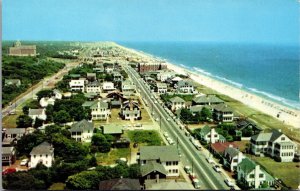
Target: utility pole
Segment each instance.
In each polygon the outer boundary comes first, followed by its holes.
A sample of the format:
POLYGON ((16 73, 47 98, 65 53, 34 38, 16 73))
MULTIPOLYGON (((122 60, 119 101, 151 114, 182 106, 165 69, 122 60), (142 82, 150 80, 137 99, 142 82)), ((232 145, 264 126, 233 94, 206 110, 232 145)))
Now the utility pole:
POLYGON ((179 148, 179 141, 177 136, 177 151, 179 148))
POLYGON ((160 124, 159 128, 160 126, 160 132, 161 130, 161 123, 162 119, 161 118, 161 114, 160 116, 160 124))
POLYGON ((194 162, 192 158, 192 175, 193 173, 193 166, 194 162))

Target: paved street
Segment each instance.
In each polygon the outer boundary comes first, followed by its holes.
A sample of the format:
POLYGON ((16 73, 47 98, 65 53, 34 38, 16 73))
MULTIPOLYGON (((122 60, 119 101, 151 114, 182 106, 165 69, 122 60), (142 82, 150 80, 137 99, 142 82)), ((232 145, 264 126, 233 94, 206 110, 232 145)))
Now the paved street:
POLYGON ((167 118, 171 118, 160 104, 155 104, 153 99, 150 97, 153 95, 143 82, 143 80, 139 76, 135 70, 127 66, 123 66, 127 72, 131 77, 137 86, 141 91, 141 93, 152 106, 154 112, 157 117, 161 117, 161 130, 167 132, 173 139, 176 143, 177 137, 179 144, 179 148, 182 154, 182 161, 183 165, 193 166, 193 170, 196 174, 202 184, 201 189, 230 189, 224 182, 224 175, 218 173, 213 170, 212 165, 206 162, 204 153, 197 150, 196 149, 184 134, 184 130, 181 130, 177 124, 173 120, 167 121, 167 118))

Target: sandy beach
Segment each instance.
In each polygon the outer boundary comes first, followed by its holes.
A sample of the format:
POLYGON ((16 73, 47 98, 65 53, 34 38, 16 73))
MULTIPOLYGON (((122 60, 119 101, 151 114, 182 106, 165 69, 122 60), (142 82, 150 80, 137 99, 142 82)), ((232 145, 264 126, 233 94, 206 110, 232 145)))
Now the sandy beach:
MULTIPOLYGON (((229 85, 222 82, 206 76, 186 69, 176 65, 166 62, 168 69, 172 70, 179 74, 188 75, 191 79, 200 84, 210 88, 220 93, 228 96, 248 106, 271 116, 281 121, 285 124, 292 126, 296 128, 300 128, 300 111, 295 109, 290 108, 280 104, 261 97, 252 93, 246 91, 229 85)), ((155 59, 152 55, 148 54, 121 46, 117 45, 124 49, 140 56, 144 58, 152 60, 155 59)))

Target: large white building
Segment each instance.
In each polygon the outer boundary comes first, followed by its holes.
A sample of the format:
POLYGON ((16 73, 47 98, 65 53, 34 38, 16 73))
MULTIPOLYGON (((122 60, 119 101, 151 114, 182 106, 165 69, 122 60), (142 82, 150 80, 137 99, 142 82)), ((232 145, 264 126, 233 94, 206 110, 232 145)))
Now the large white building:
POLYGON ((112 82, 103 82, 102 86, 102 90, 105 92, 107 92, 115 90, 114 83, 112 82))
POLYGON ((171 177, 178 177, 179 175, 180 158, 178 152, 177 147, 175 146, 142 146, 141 148, 140 146, 139 157, 139 164, 141 165, 141 169, 142 177, 150 178, 154 177, 155 179, 158 174, 162 176, 171 177))
POLYGON ((169 105, 172 111, 175 111, 179 109, 184 108, 186 107, 185 100, 184 100, 181 98, 177 96, 172 98, 171 98, 169 102, 169 105))
POLYGON ((69 130, 71 133, 71 137, 75 139, 76 141, 81 142, 91 142, 91 141, 93 134, 94 127, 92 122, 88 122, 88 121, 84 119, 79 122, 75 123, 72 125, 70 130, 69 130))
POLYGON ((91 112, 92 120, 105 120, 109 117, 111 113, 109 108, 108 107, 108 103, 101 100, 100 100, 94 104, 89 108, 91 108, 91 112))
POLYGON ((99 82, 98 81, 95 81, 91 82, 87 84, 85 90, 86 88, 86 93, 101 93, 101 86, 99 82))
POLYGON ((260 156, 268 155, 279 161, 284 162, 289 162, 293 161, 296 149, 297 149, 296 144, 292 141, 285 135, 279 131, 275 130, 271 131, 273 132, 267 133, 260 133, 251 137, 250 144, 251 142, 251 150, 253 154, 260 156))
POLYGON ((41 163, 47 167, 51 167, 54 161, 54 150, 53 146, 49 144, 49 143, 45 141, 39 145, 33 148, 31 152, 30 153, 30 168, 35 168, 37 164, 41 163))
POLYGON ((84 92, 85 88, 85 79, 81 78, 83 79, 74 79, 69 82, 70 89, 73 91, 80 91, 84 92))

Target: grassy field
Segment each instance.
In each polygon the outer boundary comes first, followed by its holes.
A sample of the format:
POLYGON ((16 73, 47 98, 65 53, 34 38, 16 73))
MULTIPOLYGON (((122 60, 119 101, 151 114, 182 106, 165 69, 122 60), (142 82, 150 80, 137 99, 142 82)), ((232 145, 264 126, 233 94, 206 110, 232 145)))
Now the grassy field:
POLYGON ((251 156, 251 160, 252 159, 263 166, 267 171, 269 173, 275 177, 276 177, 282 180, 286 185, 286 186, 291 187, 294 189, 298 188, 300 184, 300 168, 295 166, 297 165, 300 166, 300 162, 277 162, 272 159, 268 157, 257 157, 251 156))
POLYGON ((16 128, 17 124, 16 126, 16 121, 19 116, 23 114, 22 108, 27 104, 33 100, 31 99, 26 100, 23 104, 19 105, 16 109, 16 114, 14 115, 9 115, 5 116, 2 120, 2 124, 4 128, 16 128))
POLYGON ((117 148, 112 148, 110 152, 108 153, 96 153, 96 158, 99 165, 108 165, 115 164, 116 160, 120 158, 127 158, 128 161, 130 157, 130 148, 121 148, 115 149, 117 148))
POLYGON ((298 142, 300 142, 300 130, 296 130, 292 127, 288 125, 284 124, 280 121, 271 116, 265 114, 253 108, 251 108, 240 102, 225 95, 219 93, 207 87, 198 84, 197 90, 202 93, 209 94, 215 94, 220 98, 227 102, 228 105, 234 109, 235 113, 236 113, 241 116, 243 116, 249 118, 258 124, 261 128, 266 129, 281 129, 283 133, 298 142))
POLYGON ((63 183, 53 183, 49 188, 48 190, 64 190, 66 185, 63 183))
POLYGON ((132 131, 128 131, 126 135, 127 136, 128 136, 131 141, 131 142, 135 142, 141 144, 141 143, 145 143, 147 145, 162 145, 163 143, 163 142, 158 132, 154 130, 142 130, 144 131, 139 130, 136 130, 132 131))

